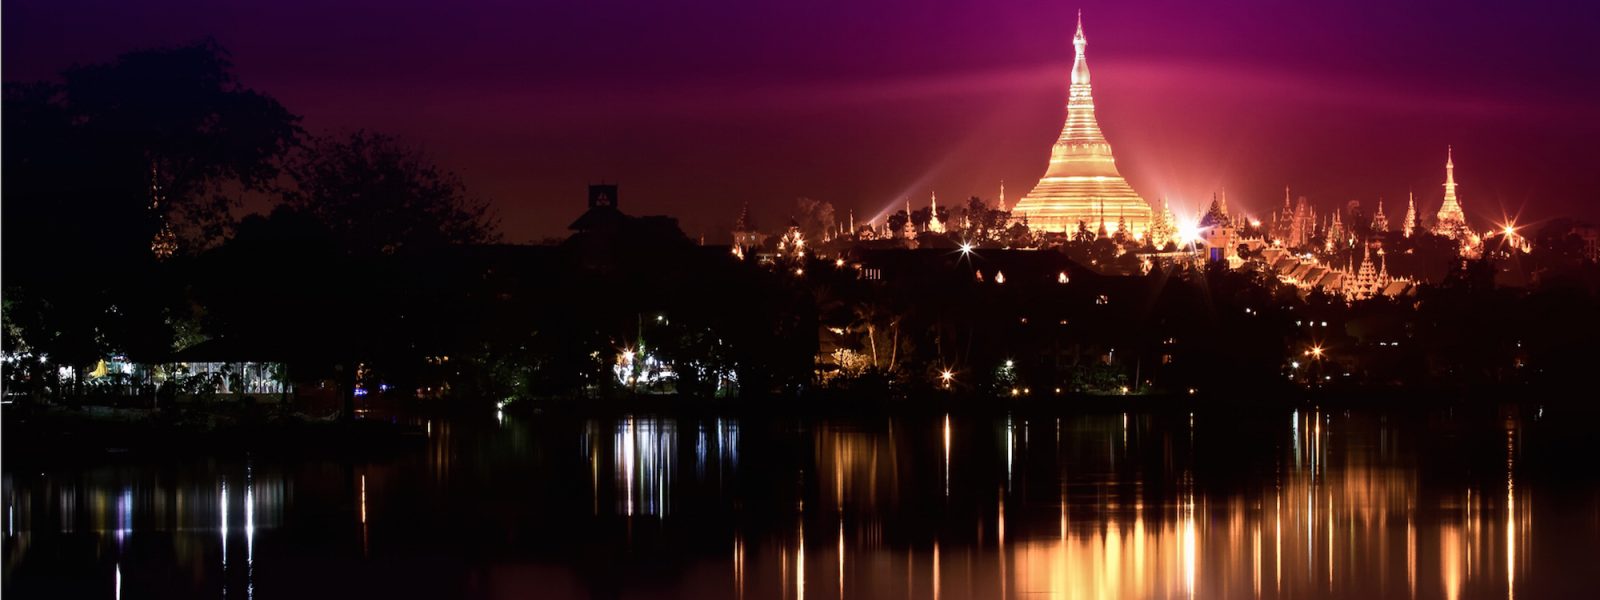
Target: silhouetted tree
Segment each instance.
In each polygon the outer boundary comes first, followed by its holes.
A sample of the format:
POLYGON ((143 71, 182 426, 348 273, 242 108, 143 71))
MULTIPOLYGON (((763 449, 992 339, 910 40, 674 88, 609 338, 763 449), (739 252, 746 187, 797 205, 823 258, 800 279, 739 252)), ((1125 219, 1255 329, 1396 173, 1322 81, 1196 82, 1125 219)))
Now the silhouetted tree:
POLYGON ((351 252, 392 254, 403 249, 433 248, 451 244, 485 243, 496 240, 495 222, 484 200, 469 196, 459 178, 428 161, 422 154, 401 144, 391 136, 359 130, 345 137, 315 138, 289 169, 297 187, 286 196, 289 205, 318 217, 351 252))
POLYGON ((298 119, 272 98, 238 84, 224 50, 210 40, 187 45, 131 52, 111 62, 71 67, 57 81, 6 84, 4 102, 4 268, 14 315, 27 315, 16 337, 59 363, 81 366, 107 352, 160 352, 171 344, 170 313, 183 304, 174 266, 156 265, 150 244, 164 217, 181 235, 180 253, 216 244, 225 234, 239 193, 271 189, 282 160, 299 135, 298 119), (166 200, 159 213, 151 208, 152 179, 161 184, 166 200))

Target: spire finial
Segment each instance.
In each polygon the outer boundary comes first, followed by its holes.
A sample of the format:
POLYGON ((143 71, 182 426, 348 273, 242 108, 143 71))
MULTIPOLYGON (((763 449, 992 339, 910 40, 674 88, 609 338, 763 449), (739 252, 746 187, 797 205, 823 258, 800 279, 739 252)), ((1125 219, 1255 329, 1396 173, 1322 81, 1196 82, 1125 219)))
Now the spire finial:
POLYGON ((1086 37, 1083 30, 1081 14, 1081 8, 1078 12, 1077 28, 1073 40, 1076 53, 1076 58, 1074 68, 1074 83, 1082 83, 1087 84, 1087 67, 1083 63, 1086 44, 1086 37), (1078 73, 1079 70, 1084 71, 1081 78, 1078 73))

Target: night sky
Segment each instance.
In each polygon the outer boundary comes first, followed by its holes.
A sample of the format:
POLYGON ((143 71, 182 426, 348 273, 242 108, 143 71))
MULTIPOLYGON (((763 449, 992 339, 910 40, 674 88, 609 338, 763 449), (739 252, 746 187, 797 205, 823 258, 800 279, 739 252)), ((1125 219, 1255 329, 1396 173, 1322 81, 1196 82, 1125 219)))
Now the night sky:
POLYGON ((931 191, 953 204, 973 194, 993 199, 1003 178, 1013 203, 1041 176, 1064 115, 1074 10, 1083 8, 1098 116, 1126 177, 1150 201, 1170 194, 1176 211, 1187 212, 1226 186, 1231 206, 1263 211, 1280 204, 1285 183, 1326 207, 1356 198, 1367 208, 1381 195, 1392 223, 1399 221, 1409 187, 1430 216, 1441 200, 1445 145, 1454 144, 1461 201, 1477 228, 1519 211, 1523 223, 1563 216, 1600 219, 1600 8, 1593 2, 1283 2, 1251 0, 1206 6, 1193 2, 939 2, 900 0, 776 0, 418 2, 7 0, 3 16, 4 80, 45 79, 71 63, 105 61, 124 51, 214 37, 231 52, 242 83, 278 98, 315 134, 365 128, 395 133, 424 149, 497 207, 506 241, 523 242, 559 235, 583 207, 586 183, 619 182, 624 212, 678 216, 686 232, 719 244, 745 201, 762 227, 784 222, 800 195, 833 202, 841 217, 854 208, 858 223, 910 197, 921 206, 931 191))

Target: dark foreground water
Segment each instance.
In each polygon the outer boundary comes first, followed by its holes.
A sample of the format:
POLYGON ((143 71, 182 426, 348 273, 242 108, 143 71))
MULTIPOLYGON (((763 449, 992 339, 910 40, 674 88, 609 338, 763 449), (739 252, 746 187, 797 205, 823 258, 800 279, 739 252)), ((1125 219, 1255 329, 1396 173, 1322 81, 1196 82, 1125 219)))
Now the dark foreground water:
POLYGON ((1600 587, 1600 486, 1586 424, 1526 406, 1463 410, 1177 410, 1052 414, 1046 412, 831 418, 638 415, 594 417, 548 415, 427 421, 426 447, 361 459, 194 453, 179 457, 110 456, 100 465, 21 467, 28 457, 8 456, 4 482, 4 591, 6 598, 117 597, 310 598, 480 597, 777 598, 1592 598, 1600 587))

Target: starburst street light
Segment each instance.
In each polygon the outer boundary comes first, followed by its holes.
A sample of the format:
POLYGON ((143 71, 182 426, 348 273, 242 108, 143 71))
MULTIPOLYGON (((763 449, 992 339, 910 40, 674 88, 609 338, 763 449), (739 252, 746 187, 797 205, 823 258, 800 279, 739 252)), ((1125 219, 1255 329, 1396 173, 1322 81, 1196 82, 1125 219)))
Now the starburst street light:
POLYGON ((954 376, 953 371, 946 369, 941 371, 939 378, 944 388, 950 388, 954 376))
POLYGON ((959 245, 959 250, 963 257, 970 255, 974 250, 976 246, 970 242, 964 241, 959 245))

